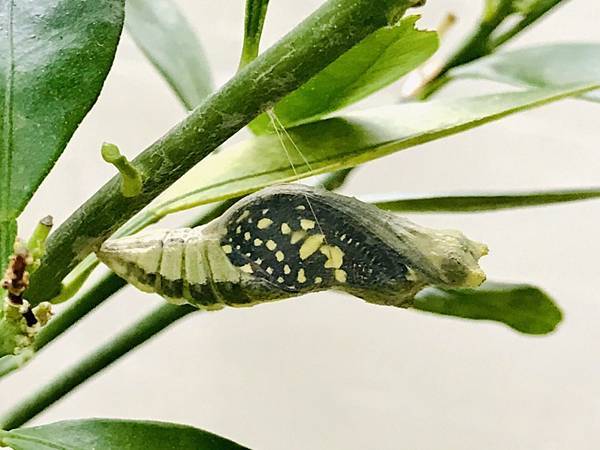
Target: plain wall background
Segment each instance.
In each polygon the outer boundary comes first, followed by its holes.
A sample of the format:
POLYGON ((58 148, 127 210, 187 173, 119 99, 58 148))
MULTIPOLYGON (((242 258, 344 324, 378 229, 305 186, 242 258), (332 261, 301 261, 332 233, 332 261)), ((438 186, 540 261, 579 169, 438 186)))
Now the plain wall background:
MULTIPOLYGON (((128 417, 187 423, 221 434, 257 449, 419 449, 510 450, 596 449, 600 444, 600 299, 597 293, 600 201, 482 214, 410 216, 424 225, 461 229, 471 238, 486 242, 492 250, 482 263, 490 279, 536 283, 554 296, 564 310, 565 320, 556 333, 545 337, 526 337, 498 324, 455 320, 422 313, 378 307, 344 295, 319 294, 248 309, 231 309, 188 317, 76 390, 35 419, 34 424, 85 417, 128 417)), ((345 190, 349 193, 406 192, 594 186, 600 178, 598 104, 563 101, 376 161, 357 171, 345 190)), ((40 189, 21 221, 22 234, 28 234, 36 220, 50 212, 59 223, 113 175, 113 170, 100 160, 101 141, 116 142, 129 156, 137 153, 183 117, 184 111, 126 34, 100 99, 74 137, 62 159, 40 189)), ((12 405, 132 321, 161 303, 161 298, 126 289, 42 353, 25 369, 0 381, 0 407, 12 405)), ((241 41, 243 0, 183 0, 178 2, 203 41, 217 84, 223 84, 236 70, 241 41)), ((600 7, 596 2, 573 0, 510 45, 516 47, 539 42, 598 40, 600 7)), ((436 25, 449 10, 461 19, 445 40, 449 48, 467 31, 484 3, 465 0, 428 1, 421 24, 436 25)), ((272 0, 263 41, 270 44, 323 2, 316 0, 272 0)), ((490 88, 489 84, 460 82, 439 96, 467 95, 490 88)), ((397 86, 369 100, 370 105, 395 101, 399 91, 397 86)))

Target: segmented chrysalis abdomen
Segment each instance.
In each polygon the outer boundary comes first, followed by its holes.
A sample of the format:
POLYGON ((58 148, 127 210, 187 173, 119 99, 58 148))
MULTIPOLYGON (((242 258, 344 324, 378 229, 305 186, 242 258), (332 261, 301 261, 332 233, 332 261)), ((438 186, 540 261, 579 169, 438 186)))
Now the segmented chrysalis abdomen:
POLYGON ((99 258, 120 276, 144 291, 156 292, 172 301, 185 301, 203 308, 218 308, 224 305, 245 306, 322 290, 333 289, 345 291, 373 303, 400 306, 408 306, 416 293, 427 285, 458 287, 476 287, 486 278, 476 261, 488 251, 484 245, 471 241, 457 231, 440 231, 423 228, 354 199, 322 190, 299 185, 281 185, 260 191, 238 202, 219 218, 202 228, 159 231, 105 242, 98 254, 99 258))

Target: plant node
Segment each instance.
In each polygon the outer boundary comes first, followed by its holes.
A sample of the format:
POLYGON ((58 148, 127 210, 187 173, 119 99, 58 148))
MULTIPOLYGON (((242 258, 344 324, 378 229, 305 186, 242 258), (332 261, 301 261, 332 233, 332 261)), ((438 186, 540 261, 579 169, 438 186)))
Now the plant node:
POLYGON ((125 197, 129 198, 137 196, 141 193, 143 184, 142 175, 140 171, 131 164, 126 157, 121 154, 119 149, 115 144, 107 143, 103 143, 101 150, 103 159, 108 163, 114 165, 121 175, 121 194, 125 197))
POLYGON ((11 354, 18 354, 30 348, 39 329, 47 323, 52 314, 51 308, 48 303, 42 303, 33 310, 27 300, 22 297, 29 284, 29 271, 34 265, 35 261, 43 255, 44 243, 51 226, 51 218, 47 217, 41 221, 29 242, 33 245, 36 256, 18 238, 15 243, 14 251, 2 281, 2 288, 7 291, 0 313, 0 356, 11 354))

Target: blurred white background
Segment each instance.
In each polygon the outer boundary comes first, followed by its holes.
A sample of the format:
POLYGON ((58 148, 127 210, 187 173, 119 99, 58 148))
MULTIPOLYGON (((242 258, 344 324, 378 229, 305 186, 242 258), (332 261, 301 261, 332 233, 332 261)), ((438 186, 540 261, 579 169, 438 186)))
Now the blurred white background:
MULTIPOLYGON (((421 313, 374 306, 344 295, 320 294, 248 309, 231 309, 188 317, 94 378, 35 419, 36 425, 69 418, 100 417, 139 418, 188 423, 226 436, 256 449, 374 449, 551 450, 600 448, 600 297, 598 293, 600 200, 545 208, 467 215, 426 215, 410 217, 425 225, 462 229, 469 237, 488 243, 491 251, 482 264, 492 280, 532 282, 546 289, 562 306, 566 318, 556 333, 545 337, 526 337, 498 324, 455 320, 421 313)), ((574 101, 563 101, 377 161, 356 172, 345 190, 349 193, 405 192, 597 186, 600 180, 599 129, 600 105, 574 101)), ((51 213, 59 224, 114 173, 101 159, 99 150, 102 140, 116 143, 131 157, 183 118, 185 114, 165 84, 125 34, 101 98, 74 137, 62 159, 36 195, 21 222, 22 234, 27 235, 38 218, 51 213)), ((161 298, 126 289, 38 356, 26 369, 0 381, 2 410, 64 369, 131 322, 161 303, 161 298)), ((244 0, 182 0, 178 2, 203 41, 216 83, 223 84, 237 68, 243 21, 244 0)), ((600 4, 583 0, 573 0, 514 42, 509 47, 552 41, 599 41, 600 4)), ((420 24, 434 26, 451 10, 461 19, 445 40, 448 49, 464 35, 482 7, 482 1, 430 0, 420 24)), ((270 44, 321 4, 321 0, 272 0, 263 43, 270 44)), ((442 92, 442 96, 468 95, 490 88, 490 84, 462 82, 442 92)), ((369 100, 370 105, 397 100, 397 86, 369 100)))

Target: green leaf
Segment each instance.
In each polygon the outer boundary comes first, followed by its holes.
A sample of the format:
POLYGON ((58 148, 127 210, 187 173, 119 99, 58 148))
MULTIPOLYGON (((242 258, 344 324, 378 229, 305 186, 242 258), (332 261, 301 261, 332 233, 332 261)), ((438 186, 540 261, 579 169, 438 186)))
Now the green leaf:
MULTIPOLYGON (((0 221, 0 278, 3 277, 7 266, 9 258, 12 254, 17 231, 17 223, 15 219, 9 219, 4 221, 0 221)), ((0 299, 3 297, 0 294, 0 299)))
POLYGON ((482 192, 413 196, 402 194, 390 194, 362 196, 361 200, 372 203, 380 208, 397 212, 479 212, 547 205, 552 204, 600 198, 600 188, 593 189, 554 190, 513 192, 482 192))
POLYGON ((185 107, 190 111, 200 104, 211 92, 213 88, 208 64, 201 45, 190 25, 178 8, 175 2, 171 0, 127 0, 126 28, 140 49, 166 80, 185 107))
MULTIPOLYGON (((395 25, 382 28, 370 35, 331 64, 297 90, 287 96, 275 105, 274 112, 283 125, 287 127, 314 119, 358 101, 390 84, 417 67, 430 57, 438 47, 437 32, 416 30, 415 23, 420 17, 410 16, 403 19, 395 25)), ((263 114, 250 124, 250 128, 257 134, 265 133, 271 129, 269 116, 263 114)))
POLYGON ((503 323, 522 333, 537 335, 551 333, 562 320, 562 315, 561 311, 547 294, 538 288, 529 285, 487 282, 478 289, 449 289, 429 288, 424 290, 416 296, 414 305, 416 309, 433 313, 470 319, 495 321, 503 323))
POLYGON ((354 166, 427 142, 457 133, 501 118, 511 114, 584 92, 591 87, 575 88, 542 89, 457 99, 402 104, 346 114, 288 129, 290 137, 301 152, 301 157, 286 137, 286 146, 295 168, 294 172, 277 135, 266 135, 250 139, 228 148, 202 161, 155 200, 146 211, 129 223, 128 229, 136 229, 141 224, 169 213, 199 205, 241 196, 272 184, 291 181, 309 176, 354 166))
POLYGON ((240 61, 240 68, 245 66, 257 57, 266 14, 268 8, 269 0, 246 0, 246 9, 245 18, 244 37, 242 53, 240 61))
POLYGON ((42 426, 15 429, 11 431, 0 431, 0 443, 15 450, 86 449, 155 450, 171 449, 184 450, 241 450, 246 448, 226 439, 202 430, 188 426, 159 422, 101 419, 64 421, 42 426))
POLYGON ((100 0, 83 2, 79 0, 31 1, 11 1, 0 2, 0 130, 0 223, 16 218, 60 155, 80 122, 96 101, 113 60, 121 30, 124 12, 123 0, 100 0))
MULTIPOLYGON (((538 46, 498 53, 492 55, 455 69, 449 74, 453 77, 476 78, 493 80, 519 86, 542 87, 556 87, 600 82, 600 43, 588 43, 566 44, 562 43, 538 46)), ((594 101, 600 101, 600 90, 586 94, 583 98, 594 101)))

